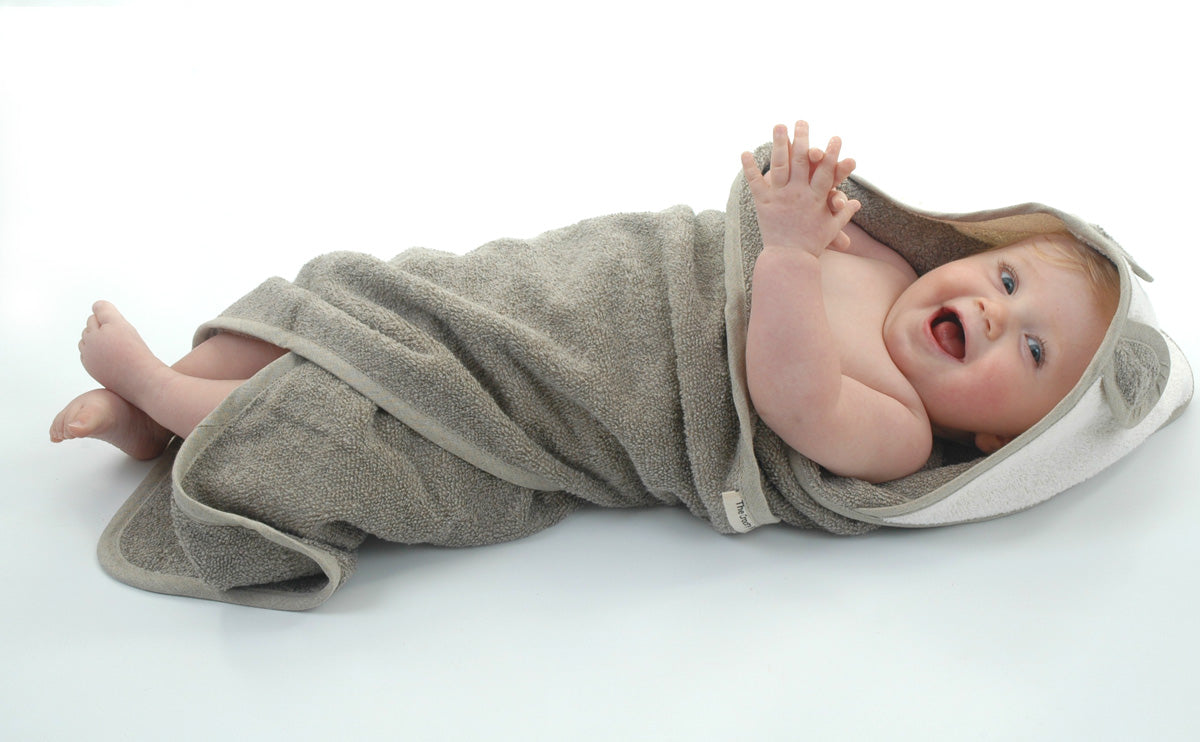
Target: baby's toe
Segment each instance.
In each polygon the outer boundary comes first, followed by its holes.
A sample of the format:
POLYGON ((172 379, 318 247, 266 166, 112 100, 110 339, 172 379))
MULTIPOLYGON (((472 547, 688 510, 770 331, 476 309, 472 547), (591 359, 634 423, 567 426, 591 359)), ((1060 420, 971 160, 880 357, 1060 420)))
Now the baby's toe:
POLYGON ((103 300, 99 300, 92 305, 93 315, 101 326, 102 325, 115 320, 121 319, 122 316, 113 303, 103 300))
POLYGON ((65 410, 59 412, 55 417, 49 429, 49 435, 52 442, 58 442, 64 439, 65 410))
POLYGON ((76 400, 63 409, 55 418, 50 429, 51 440, 56 442, 86 436, 88 432, 88 425, 81 404, 76 400))

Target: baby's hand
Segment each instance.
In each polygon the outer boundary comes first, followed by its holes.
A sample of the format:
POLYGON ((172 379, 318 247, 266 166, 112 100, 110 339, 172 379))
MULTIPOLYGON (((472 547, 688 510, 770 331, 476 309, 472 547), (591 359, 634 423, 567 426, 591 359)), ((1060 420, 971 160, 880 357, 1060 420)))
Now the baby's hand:
POLYGON ((844 240, 843 228, 860 206, 859 202, 845 199, 844 195, 835 190, 835 185, 846 177, 855 165, 851 160, 839 162, 840 140, 834 137, 824 152, 809 149, 807 123, 798 120, 795 127, 794 141, 789 141, 786 127, 779 125, 774 128, 771 168, 765 176, 760 171, 752 155, 748 152, 742 154, 743 171, 755 201, 764 248, 803 249, 818 257, 830 243, 844 240))

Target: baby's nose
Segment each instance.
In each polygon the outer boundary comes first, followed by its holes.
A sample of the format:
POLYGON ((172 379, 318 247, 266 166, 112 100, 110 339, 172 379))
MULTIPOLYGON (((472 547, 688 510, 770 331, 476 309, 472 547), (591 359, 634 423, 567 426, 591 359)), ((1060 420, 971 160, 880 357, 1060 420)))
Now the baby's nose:
POLYGON ((1003 332, 1009 316, 1007 310, 1001 303, 981 298, 976 300, 981 314, 985 336, 990 340, 996 340, 1003 332))

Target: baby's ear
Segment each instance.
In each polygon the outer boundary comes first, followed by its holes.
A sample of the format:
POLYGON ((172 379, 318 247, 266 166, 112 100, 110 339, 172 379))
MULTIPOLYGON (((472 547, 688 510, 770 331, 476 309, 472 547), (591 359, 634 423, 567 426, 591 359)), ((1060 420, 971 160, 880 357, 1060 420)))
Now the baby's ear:
POLYGON ((993 453, 1005 445, 1013 440, 1014 436, 1003 435, 988 433, 979 433, 975 435, 975 444, 978 449, 987 455, 993 453))

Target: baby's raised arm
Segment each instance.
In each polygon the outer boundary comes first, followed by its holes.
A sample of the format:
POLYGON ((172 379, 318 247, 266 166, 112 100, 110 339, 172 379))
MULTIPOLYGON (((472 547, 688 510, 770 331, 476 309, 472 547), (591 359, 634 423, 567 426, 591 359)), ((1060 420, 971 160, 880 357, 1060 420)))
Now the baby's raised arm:
POLYGON ((742 154, 743 170, 755 203, 764 245, 753 271, 751 312, 746 345, 747 382, 754 408, 763 421, 792 448, 837 474, 880 482, 908 474, 919 468, 928 456, 932 438, 924 409, 918 403, 906 404, 843 373, 843 353, 857 354, 861 349, 841 346, 854 340, 833 337, 822 287, 822 253, 836 240, 860 205, 856 200, 843 203, 833 191, 839 169, 840 142, 834 138, 821 157, 809 157, 807 124, 797 122, 794 141, 789 141, 787 127, 775 126, 770 170, 764 175, 749 154, 742 154))

